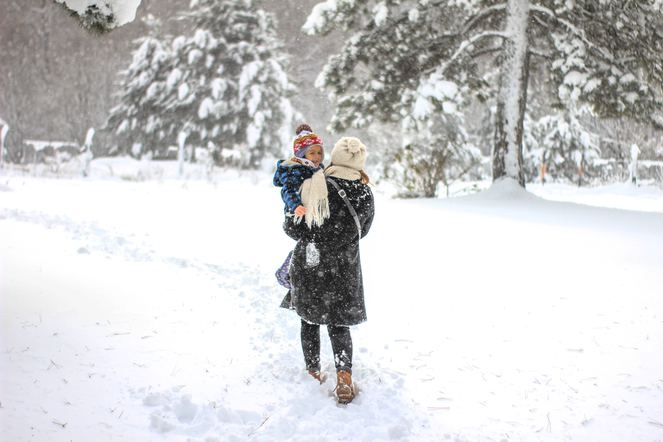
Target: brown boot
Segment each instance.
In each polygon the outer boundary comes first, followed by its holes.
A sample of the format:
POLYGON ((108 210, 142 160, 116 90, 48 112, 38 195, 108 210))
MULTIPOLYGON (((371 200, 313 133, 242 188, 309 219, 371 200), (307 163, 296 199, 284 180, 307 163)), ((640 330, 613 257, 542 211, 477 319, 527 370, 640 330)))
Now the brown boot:
POLYGON ((355 395, 355 390, 354 385, 352 381, 351 373, 342 369, 337 372, 337 379, 336 394, 338 403, 343 404, 349 403, 354 399, 355 395))
POLYGON ((314 378, 320 382, 320 384, 324 383, 327 377, 325 373, 321 372, 318 370, 308 370, 309 375, 310 375, 314 378))

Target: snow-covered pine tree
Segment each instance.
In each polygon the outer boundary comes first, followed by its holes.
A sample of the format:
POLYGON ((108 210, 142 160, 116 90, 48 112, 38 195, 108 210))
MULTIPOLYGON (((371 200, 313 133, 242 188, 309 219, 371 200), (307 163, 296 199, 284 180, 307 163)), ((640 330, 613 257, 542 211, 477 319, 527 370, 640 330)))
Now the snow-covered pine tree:
POLYGON ((626 115, 663 127, 661 84, 663 80, 663 2, 656 0, 630 1, 624 0, 402 0, 328 0, 315 6, 304 26, 305 32, 324 34, 341 27, 349 34, 342 52, 331 57, 316 83, 330 91, 338 101, 332 127, 337 130, 350 126, 362 126, 374 119, 395 121, 412 111, 412 98, 422 83, 434 76, 466 86, 481 99, 485 99, 487 85, 483 75, 494 66, 498 66, 495 127, 493 141, 493 179, 510 176, 524 186, 522 158, 523 121, 528 99, 528 82, 531 65, 541 62, 558 90, 562 105, 573 99, 591 104, 595 112, 603 116, 626 115))
POLYGON ((190 24, 191 34, 177 36, 168 45, 163 39, 152 37, 141 39, 133 61, 123 78, 120 105, 112 111, 108 125, 145 145, 145 149, 153 152, 177 143, 183 133, 188 146, 198 146, 210 149, 217 163, 245 167, 257 167, 265 154, 279 154, 290 138, 295 114, 289 99, 294 89, 284 70, 285 59, 275 35, 273 19, 271 15, 255 7, 252 0, 192 0, 189 10, 178 16, 190 24))
POLYGON ((591 177, 596 160, 600 159, 599 140, 598 135, 591 132, 581 121, 582 116, 590 112, 586 106, 578 109, 574 105, 570 106, 555 113, 543 117, 526 125, 525 134, 526 144, 525 161, 532 176, 544 174, 555 179, 565 179, 580 185, 588 181, 591 177))
POLYGON ((164 101, 171 92, 173 86, 170 77, 171 67, 174 63, 173 56, 168 43, 158 37, 158 23, 148 16, 147 22, 151 29, 150 35, 136 40, 137 48, 132 55, 132 60, 128 68, 120 73, 120 88, 117 94, 120 102, 110 111, 106 127, 116 135, 120 141, 120 153, 138 156, 150 152, 154 158, 163 155, 169 144, 175 143, 180 123, 174 114, 165 112, 164 101))
POLYGON ((191 22, 194 35, 176 37, 173 45, 174 63, 168 77, 168 86, 177 90, 164 102, 166 112, 175 114, 187 124, 188 142, 212 147, 217 161, 255 168, 266 153, 278 154, 291 137, 294 113, 289 97, 295 91, 284 70, 285 57, 275 36, 273 17, 264 11, 256 8, 252 0, 192 0, 190 10, 180 17, 191 22))

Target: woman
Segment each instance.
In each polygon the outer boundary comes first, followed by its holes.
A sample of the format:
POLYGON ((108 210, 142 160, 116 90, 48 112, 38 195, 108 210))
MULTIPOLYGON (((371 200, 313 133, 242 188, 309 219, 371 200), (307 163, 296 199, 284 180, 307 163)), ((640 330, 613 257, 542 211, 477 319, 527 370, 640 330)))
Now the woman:
POLYGON ((307 370, 317 381, 324 382, 324 376, 320 370, 320 325, 326 325, 331 341, 337 374, 336 396, 339 403, 349 403, 356 396, 352 378, 352 341, 349 327, 366 321, 359 247, 359 239, 368 234, 374 215, 374 199, 368 184, 368 177, 363 171, 366 158, 366 148, 357 138, 345 137, 336 142, 331 154, 331 164, 324 171, 327 181, 327 191, 320 197, 327 200, 329 207, 329 216, 319 225, 314 224, 310 226, 292 217, 286 218, 284 229, 289 236, 297 241, 290 266, 290 279, 292 286, 281 306, 295 310, 301 318, 301 341, 307 370))

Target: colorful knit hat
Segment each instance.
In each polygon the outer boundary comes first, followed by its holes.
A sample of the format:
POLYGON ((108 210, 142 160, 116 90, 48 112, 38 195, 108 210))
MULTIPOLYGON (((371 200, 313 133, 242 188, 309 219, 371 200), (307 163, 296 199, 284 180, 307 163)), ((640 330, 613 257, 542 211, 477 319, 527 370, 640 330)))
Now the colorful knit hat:
POLYGON ((322 147, 323 143, 320 137, 316 135, 308 124, 301 124, 295 129, 296 136, 293 142, 293 150, 296 157, 303 158, 309 148, 315 145, 318 145, 322 147))

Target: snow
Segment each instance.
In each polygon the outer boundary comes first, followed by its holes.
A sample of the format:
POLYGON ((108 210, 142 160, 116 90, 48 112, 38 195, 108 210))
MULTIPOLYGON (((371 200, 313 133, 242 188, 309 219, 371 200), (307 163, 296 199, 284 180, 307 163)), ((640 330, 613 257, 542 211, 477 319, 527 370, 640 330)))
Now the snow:
POLYGON ((633 83, 637 81, 636 77, 631 73, 627 73, 620 78, 620 83, 624 85, 626 84, 633 83))
POLYGON ((629 92, 624 95, 625 102, 626 101, 631 104, 635 103, 638 99, 639 98, 639 94, 635 92, 629 92))
MULTIPOLYGON (((277 307, 284 294, 273 274, 294 243, 281 232, 282 202, 269 173, 217 171, 208 179, 177 180, 177 163, 153 163, 165 171, 159 181, 129 179, 143 163, 119 158, 92 161, 91 178, 51 180, 1 172, 0 179, 0 422, 4 440, 175 440, 208 441, 255 440, 329 441, 345 440, 464 441, 536 440, 541 441, 651 441, 663 439, 663 300, 659 294, 663 281, 663 189, 625 185, 581 189, 561 185, 529 186, 530 194, 509 179, 500 180, 484 193, 452 199, 391 200, 375 185, 376 217, 371 233, 360 243, 369 322, 354 328, 354 375, 361 393, 349 406, 337 406, 332 396, 333 379, 319 386, 303 371, 297 315, 277 307), (109 163, 126 169, 125 179, 101 177, 109 163)), ((333 363, 326 331, 322 331, 322 368, 332 375, 333 363)), ((186 164, 186 177, 197 165, 186 164)))
POLYGON ((425 119, 432 115, 436 109, 433 100, 441 104, 444 112, 450 114, 456 112, 455 100, 459 100, 458 91, 458 86, 453 82, 444 79, 444 76, 439 72, 435 72, 423 80, 422 80, 416 92, 416 97, 413 104, 412 113, 413 117, 419 119, 425 119))
POLYGON ((599 86, 601 85, 601 80, 597 78, 592 78, 587 81, 584 86, 583 89, 585 93, 589 93, 593 91, 599 86))
POLYGON ((187 83, 183 83, 179 85, 178 90, 178 99, 181 101, 185 99, 185 98, 189 96, 190 89, 187 83))
POLYGON ((306 268, 312 268, 318 266, 320 262, 320 253, 315 244, 313 243, 309 243, 306 248, 306 268))
POLYGON ((222 97, 225 92, 227 88, 227 80, 223 78, 217 77, 211 81, 210 85, 212 93, 212 99, 218 100, 222 97))
POLYGON ((570 71, 565 75, 563 83, 572 86, 581 86, 587 82, 588 76, 587 74, 576 71, 570 71))
POLYGON ((337 0, 325 0, 327 1, 316 4, 307 18, 305 23, 302 28, 303 32, 309 35, 312 35, 322 30, 325 26, 329 17, 336 13, 338 8, 337 0))
POLYGON ((179 82, 182 78, 183 76, 183 72, 178 68, 174 68, 168 75, 166 82, 167 88, 169 91, 173 89, 179 82))
POLYGON ((194 44, 200 48, 201 50, 206 48, 211 37, 210 33, 207 30, 197 29, 192 40, 194 44))
POLYGON ((63 3, 70 9, 76 12, 80 15, 84 15, 87 8, 91 6, 97 6, 102 12, 114 14, 116 26, 120 26, 135 20, 136 12, 142 0, 105 0, 102 2, 98 0, 55 0, 60 3, 63 3))
POLYGON ((202 51, 198 49, 192 49, 188 54, 188 64, 193 64, 198 62, 203 56, 204 55, 202 51))
POLYGON ((373 7, 374 22, 377 27, 381 27, 387 20, 389 15, 389 10, 385 2, 383 1, 377 4, 373 7))
POLYGON ((241 71, 238 85, 239 89, 239 99, 243 100, 246 95, 249 91, 248 86, 252 84, 263 66, 263 62, 260 60, 257 60, 244 64, 241 71))
POLYGON ((208 118, 209 114, 214 114, 214 102, 211 98, 207 97, 201 101, 198 111, 198 118, 202 120, 208 118))

